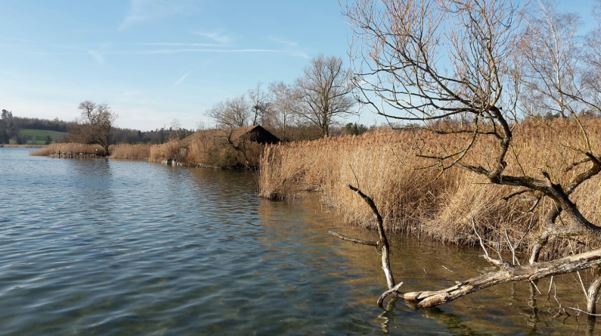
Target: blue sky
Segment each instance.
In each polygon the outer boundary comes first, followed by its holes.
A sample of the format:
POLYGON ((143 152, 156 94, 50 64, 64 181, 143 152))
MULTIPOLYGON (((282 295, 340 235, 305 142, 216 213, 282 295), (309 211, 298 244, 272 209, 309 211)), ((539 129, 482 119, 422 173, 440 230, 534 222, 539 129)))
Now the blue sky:
MULTIPOLYGON (((341 56, 345 59, 352 31, 342 14, 337 0, 136 0, 1 0, 0 6, 0 108, 6 108, 21 116, 73 120, 78 116, 77 105, 84 99, 110 104, 118 115, 117 126, 148 130, 171 125, 176 118, 182 127, 195 128, 200 124, 212 125, 204 113, 219 100, 244 93, 260 82, 265 84, 279 80, 290 82, 299 76, 309 59, 320 54, 341 56)), ((558 1, 561 9, 574 11, 590 17, 592 5, 590 0, 565 1, 558 1)), ((364 113, 358 120, 371 125, 376 118, 364 113)))
POLYGON ((342 15, 337 1, 298 1, 264 0, 259 1, 117 0, 71 1, 3 0, 0 4, 0 107, 9 109, 19 116, 72 119, 78 117, 77 106, 80 101, 87 99, 110 104, 118 115, 117 126, 145 129, 169 126, 176 118, 183 127, 194 128, 201 122, 210 125, 205 111, 224 98, 244 93, 261 82, 266 84, 276 80, 291 81, 298 77, 310 58, 321 53, 345 57, 351 31, 342 15))

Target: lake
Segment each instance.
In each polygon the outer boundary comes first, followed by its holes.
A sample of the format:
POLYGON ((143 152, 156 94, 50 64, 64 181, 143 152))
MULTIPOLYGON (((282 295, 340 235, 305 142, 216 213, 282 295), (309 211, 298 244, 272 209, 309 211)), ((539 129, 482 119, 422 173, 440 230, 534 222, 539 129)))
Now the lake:
MULTIPOLYGON (((398 301, 394 310, 384 313, 374 302, 386 286, 375 249, 341 241, 327 234, 331 228, 358 237, 373 238, 375 233, 344 227, 334 212, 321 206, 317 196, 286 202, 272 202, 258 198, 256 178, 252 174, 205 169, 175 168, 141 162, 94 160, 65 160, 29 156, 30 149, 0 148, 0 335, 381 335, 413 335, 417 334, 460 335, 516 334, 531 335, 580 335, 591 331, 586 318, 558 314, 560 302, 563 307, 585 307, 584 297, 574 274, 556 280, 549 292, 549 281, 539 281, 536 308, 530 302, 530 286, 524 283, 506 285, 482 291, 437 309, 417 310, 398 301)), ((402 236, 393 236, 393 257, 396 279, 404 281, 406 290, 439 289, 489 268, 479 257, 479 249, 459 248, 402 236)))

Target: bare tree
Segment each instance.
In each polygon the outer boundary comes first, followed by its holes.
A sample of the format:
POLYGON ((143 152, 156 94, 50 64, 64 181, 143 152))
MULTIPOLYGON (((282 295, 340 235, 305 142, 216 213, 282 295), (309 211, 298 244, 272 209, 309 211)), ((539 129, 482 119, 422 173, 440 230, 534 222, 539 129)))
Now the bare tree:
POLYGON ((583 85, 591 96, 590 100, 595 102, 596 106, 601 106, 601 26, 601 1, 597 1, 597 5, 594 12, 597 19, 597 27, 592 31, 587 36, 582 57, 584 64, 583 68, 585 69, 582 78, 583 85))
POLYGON ((262 88, 260 82, 255 89, 249 90, 248 95, 250 99, 251 103, 252 115, 252 125, 256 125, 261 124, 264 126, 270 127, 272 122, 272 113, 271 103, 267 94, 262 88))
POLYGON ((213 107, 208 113, 209 116, 214 119, 218 127, 227 128, 236 128, 246 126, 248 123, 251 115, 250 108, 244 96, 229 99, 213 107))
MULTIPOLYGON (((519 121, 520 90, 531 90, 545 97, 539 108, 548 108, 566 115, 576 112, 574 106, 583 105, 596 109, 594 87, 585 85, 584 76, 573 63, 572 55, 563 43, 575 43, 570 25, 573 20, 545 12, 546 18, 530 18, 525 22, 518 21, 519 6, 509 0, 354 0, 347 9, 347 14, 355 30, 359 48, 354 55, 356 71, 355 81, 360 90, 361 102, 387 118, 404 122, 421 122, 425 128, 440 134, 461 134, 466 140, 461 149, 438 149, 433 153, 420 153, 422 157, 435 161, 442 172, 455 167, 481 176, 492 184, 507 186, 515 189, 506 199, 529 193, 536 199, 535 207, 543 198, 552 204, 541 223, 543 233, 530 253, 529 265, 525 266, 493 258, 485 251, 484 258, 499 269, 464 281, 443 290, 401 293, 388 266, 383 262, 388 288, 379 302, 392 295, 413 302, 419 307, 430 307, 445 303, 481 289, 512 281, 531 281, 544 277, 581 270, 601 264, 601 249, 543 262, 539 260, 540 252, 551 238, 601 233, 601 228, 587 219, 572 199, 573 193, 585 182, 601 173, 601 157, 592 149, 586 129, 574 113, 573 117, 580 127, 583 142, 574 152, 581 157, 570 165, 580 169, 578 175, 566 170, 565 176, 553 176, 543 169, 538 176, 525 173, 511 174, 506 170, 513 143, 514 127, 519 121), (492 144, 490 157, 470 161, 467 155, 479 140, 481 144, 492 144), (451 130, 439 129, 437 121, 449 119, 460 120, 451 130), (536 31, 541 19, 546 23, 544 27, 555 31, 536 31), (523 41, 533 41, 533 45, 525 45, 523 41)), ((378 242, 369 242, 387 254, 386 241, 382 236, 378 242)), ((377 209, 367 196, 352 188, 364 198, 378 219, 377 209)), ((590 287, 588 301, 595 302, 598 285, 590 287)), ((599 49, 589 52, 588 63, 598 61, 599 49)))
POLYGON ((105 155, 109 155, 109 148, 111 144, 111 134, 112 126, 116 118, 116 115, 107 104, 97 104, 91 101, 87 100, 80 103, 78 107, 81 114, 81 122, 74 129, 70 130, 69 138, 73 141, 92 144, 98 144, 104 149, 105 155))
POLYGON ((313 59, 308 67, 305 68, 303 77, 298 80, 296 84, 297 93, 300 103, 300 107, 298 115, 321 129, 322 136, 329 136, 330 128, 335 118, 353 113, 351 109, 354 105, 354 101, 351 96, 352 88, 349 71, 344 69, 342 59, 337 57, 330 57, 320 56, 313 59))
POLYGON ((272 124, 281 131, 283 136, 286 137, 288 133, 288 128, 294 123, 294 119, 300 109, 298 97, 293 87, 283 82, 275 82, 270 84, 269 88, 272 98, 271 108, 272 112, 271 115, 273 119, 272 124))
POLYGON ((583 51, 577 40, 576 35, 579 23, 578 17, 572 14, 559 13, 551 3, 539 2, 540 16, 529 16, 527 27, 519 42, 519 54, 523 63, 521 82, 525 87, 524 93, 522 97, 523 103, 530 106, 530 111, 544 111, 548 114, 556 114, 565 118, 584 110, 597 107, 589 103, 589 91, 587 94, 583 77, 583 51))

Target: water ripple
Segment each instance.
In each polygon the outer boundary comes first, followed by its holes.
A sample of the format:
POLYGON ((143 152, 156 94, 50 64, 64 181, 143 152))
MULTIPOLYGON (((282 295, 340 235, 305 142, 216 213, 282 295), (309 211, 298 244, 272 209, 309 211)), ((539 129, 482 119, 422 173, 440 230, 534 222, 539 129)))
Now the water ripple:
MULTIPOLYGON (((488 310, 468 300, 435 318, 400 306, 394 315, 384 318, 372 301, 383 287, 375 251, 332 240, 326 233, 336 219, 304 204, 262 201, 257 198, 255 177, 247 174, 197 169, 174 169, 142 162, 57 160, 27 156, 27 150, 0 149, 0 335, 144 335, 251 334, 265 335, 346 334, 414 334, 452 334, 459 330, 464 334, 521 332, 528 329, 528 323, 517 309, 488 310), (453 310, 461 311, 463 316, 502 315, 511 323, 453 316, 453 310)), ((443 258, 450 265, 465 265, 458 272, 468 273, 478 265, 477 254, 440 253, 440 246, 422 247, 405 245, 397 247, 394 254, 404 261, 395 267, 410 282, 420 282, 438 286, 446 280, 443 272, 420 276, 421 266, 443 258), (409 253, 420 248, 424 254, 409 253)), ((551 320, 536 331, 561 330, 557 323, 551 320)), ((501 292, 502 303, 518 305, 501 292)))

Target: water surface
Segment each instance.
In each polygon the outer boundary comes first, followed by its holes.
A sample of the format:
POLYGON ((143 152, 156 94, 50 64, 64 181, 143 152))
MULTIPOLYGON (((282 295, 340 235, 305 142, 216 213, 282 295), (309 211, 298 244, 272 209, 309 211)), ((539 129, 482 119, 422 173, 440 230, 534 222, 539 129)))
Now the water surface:
MULTIPOLYGON (((579 335, 590 331, 586 319, 556 315, 560 311, 554 289, 547 295, 548 282, 540 282, 536 309, 530 304, 529 286, 522 284, 501 286, 481 292, 437 309, 417 310, 398 302, 394 310, 383 313, 374 303, 385 285, 374 249, 339 241, 326 233, 333 228, 364 238, 374 233, 342 228, 336 215, 321 207, 314 198, 288 202, 271 202, 257 198, 255 178, 249 174, 200 169, 173 168, 141 162, 94 160, 63 160, 29 156, 29 149, 0 149, 0 335, 192 335, 209 334, 306 335, 310 334, 409 335, 419 334, 460 335, 517 334, 530 335, 579 335)), ((480 251, 417 241, 414 237, 394 237, 393 255, 396 277, 404 281, 407 289, 437 289, 476 274, 487 267, 478 256, 480 251)), ((556 281, 559 302, 565 307, 584 306, 584 298, 573 275, 556 281)))

